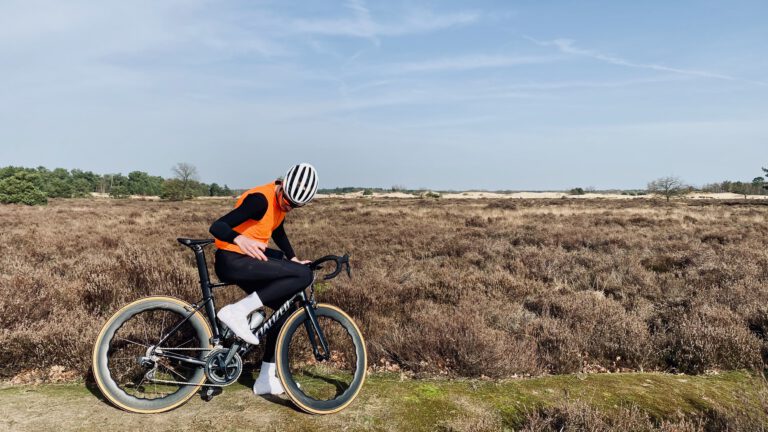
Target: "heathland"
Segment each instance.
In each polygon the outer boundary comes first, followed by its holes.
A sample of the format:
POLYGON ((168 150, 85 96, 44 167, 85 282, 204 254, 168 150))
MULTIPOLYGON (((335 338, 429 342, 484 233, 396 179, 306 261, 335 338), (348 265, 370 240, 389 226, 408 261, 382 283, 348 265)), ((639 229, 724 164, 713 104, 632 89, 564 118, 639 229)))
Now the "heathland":
MULTIPOLYGON (((551 200, 497 199, 348 199, 324 198, 290 214, 285 225, 299 257, 310 259, 330 253, 351 253, 354 278, 339 278, 319 288, 318 298, 348 311, 366 336, 371 371, 388 370, 414 377, 486 377, 495 379, 552 374, 635 371, 682 372, 692 374, 737 369, 761 372, 768 353, 768 208, 762 200, 736 201, 555 199, 551 200)), ((208 226, 233 206, 232 199, 173 202, 97 199, 55 199, 43 207, 0 205, 0 330, 5 346, 0 352, 0 376, 20 383, 43 379, 87 379, 92 343, 103 322, 122 305, 143 295, 164 294, 195 302, 200 296, 192 254, 176 242, 175 237, 209 237, 208 226)), ((237 287, 228 287, 218 293, 219 306, 243 296, 237 287)))

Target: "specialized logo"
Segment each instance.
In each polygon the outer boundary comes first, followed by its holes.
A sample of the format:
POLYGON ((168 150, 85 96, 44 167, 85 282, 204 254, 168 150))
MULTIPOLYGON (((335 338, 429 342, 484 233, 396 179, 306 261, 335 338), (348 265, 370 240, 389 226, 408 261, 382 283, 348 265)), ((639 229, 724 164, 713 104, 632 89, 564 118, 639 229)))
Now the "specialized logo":
POLYGON ((268 321, 261 327, 259 329, 256 335, 260 340, 262 335, 263 336, 276 321, 290 308, 291 304, 290 302, 286 302, 281 308, 274 312, 268 321))

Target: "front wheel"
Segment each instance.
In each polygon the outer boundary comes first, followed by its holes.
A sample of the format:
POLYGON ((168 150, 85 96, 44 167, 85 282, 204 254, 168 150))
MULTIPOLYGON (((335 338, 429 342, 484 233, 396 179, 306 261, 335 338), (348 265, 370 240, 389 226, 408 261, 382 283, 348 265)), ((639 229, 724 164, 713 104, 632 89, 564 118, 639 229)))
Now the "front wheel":
POLYGON ((98 335, 93 349, 93 373, 99 388, 104 396, 116 406, 128 411, 140 413, 158 413, 176 408, 191 398, 206 379, 204 369, 200 364, 210 350, 211 329, 203 316, 198 312, 192 313, 192 307, 187 303, 174 298, 157 296, 140 299, 122 308, 109 319, 98 335), (165 341, 159 345, 160 340, 167 335, 165 341))
POLYGON ((328 304, 318 304, 314 311, 320 328, 327 342, 328 352, 324 352, 318 336, 304 308, 295 311, 283 325, 277 339, 276 353, 277 372, 287 395, 298 407, 306 412, 316 414, 330 414, 342 410, 356 398, 363 386, 367 367, 367 353, 363 336, 354 322, 343 310, 328 304), (313 346, 317 347, 322 358, 318 361, 313 350, 313 346))

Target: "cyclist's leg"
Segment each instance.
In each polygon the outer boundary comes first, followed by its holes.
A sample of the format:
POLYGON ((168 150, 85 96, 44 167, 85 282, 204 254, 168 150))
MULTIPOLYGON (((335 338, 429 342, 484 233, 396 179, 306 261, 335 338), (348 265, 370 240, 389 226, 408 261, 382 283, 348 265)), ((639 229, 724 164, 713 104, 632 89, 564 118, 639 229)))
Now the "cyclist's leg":
POLYGON ((216 252, 215 269, 220 279, 229 282, 234 282, 250 294, 234 303, 225 306, 219 310, 218 317, 225 324, 240 338, 251 344, 258 344, 259 340, 251 332, 247 317, 253 311, 268 303, 275 297, 283 294, 280 285, 271 289, 271 285, 284 280, 291 286, 296 283, 295 279, 300 279, 299 272, 293 267, 285 265, 286 261, 271 259, 264 261, 255 259, 242 254, 220 250, 216 252))
MULTIPOLYGON (((216 252, 215 269, 218 277, 222 280, 238 284, 243 289, 250 294, 247 297, 231 305, 226 306, 220 310, 222 321, 226 318, 228 326, 243 339, 253 343, 247 327, 247 314, 264 304, 275 310, 292 296, 307 287, 312 281, 312 272, 308 266, 285 260, 271 259, 264 261, 255 259, 245 255, 229 251, 219 250, 216 252)), ((270 329, 267 336, 266 361, 273 360, 276 336, 284 319, 270 329)))
POLYGON ((215 268, 217 275, 221 280, 239 285, 247 292, 257 292, 262 302, 271 308, 278 307, 293 295, 307 287, 312 281, 312 272, 308 266, 285 260, 270 259, 263 261, 230 251, 218 250, 216 253, 215 268))
MULTIPOLYGON (((305 265, 282 260, 270 264, 270 275, 280 276, 273 280, 240 284, 243 289, 252 290, 262 298, 265 304, 273 310, 277 310, 294 295, 307 287, 312 281, 312 271, 305 265)), ((285 392, 276 374, 275 353, 277 338, 281 328, 292 312, 292 307, 278 319, 272 327, 267 331, 263 357, 259 376, 255 381, 253 389, 255 394, 259 395, 268 394, 280 394, 285 392)))
MULTIPOLYGON (((269 394, 280 394, 284 393, 284 389, 276 373, 275 354, 277 338, 281 328, 293 311, 293 307, 283 314, 266 333, 266 338, 259 376, 255 380, 253 388, 254 393, 258 395, 269 394)), ((278 309, 282 304, 290 298, 290 296, 283 299, 277 300, 273 303, 267 305, 274 310, 278 309)))

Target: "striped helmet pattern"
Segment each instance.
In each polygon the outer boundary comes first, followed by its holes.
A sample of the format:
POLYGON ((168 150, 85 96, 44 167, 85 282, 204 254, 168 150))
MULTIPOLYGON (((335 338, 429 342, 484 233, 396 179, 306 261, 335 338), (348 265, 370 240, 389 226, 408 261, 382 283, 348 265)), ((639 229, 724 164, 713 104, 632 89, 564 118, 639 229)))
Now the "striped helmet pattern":
POLYGON ((286 198, 296 207, 303 206, 312 200, 316 192, 318 184, 318 177, 315 169, 310 163, 301 163, 290 168, 285 175, 283 182, 283 186, 286 198))

